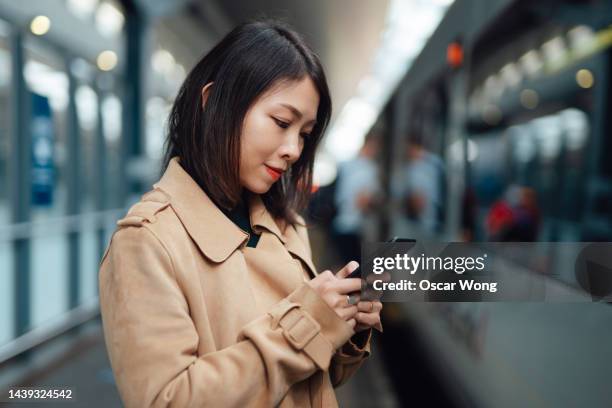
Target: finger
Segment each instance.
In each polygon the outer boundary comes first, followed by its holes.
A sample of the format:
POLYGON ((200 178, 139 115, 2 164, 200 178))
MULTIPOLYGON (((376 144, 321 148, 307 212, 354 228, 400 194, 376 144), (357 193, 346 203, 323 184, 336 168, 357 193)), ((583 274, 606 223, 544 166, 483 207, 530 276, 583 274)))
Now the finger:
POLYGON ((360 297, 358 293, 351 293, 350 295, 342 294, 336 294, 337 298, 333 304, 335 308, 349 308, 353 307, 357 308, 357 305, 360 300, 360 297))
POLYGON ((358 306, 358 311, 361 312, 371 314, 369 313, 379 314, 383 307, 382 303, 378 301, 360 301, 357 306, 358 306))
POLYGON ((354 317, 358 311, 357 307, 356 305, 348 307, 337 310, 336 310, 338 315, 339 314, 342 319, 347 320, 354 318, 354 317))
POLYGON ((360 299, 360 295, 354 292, 349 295, 344 295, 346 298, 348 306, 349 305, 355 305, 355 306, 359 303, 360 299))
POLYGON ((370 313, 374 311, 374 306, 373 302, 367 301, 360 301, 357 306, 358 307, 358 311, 361 312, 370 313))
POLYGON ((336 280, 333 284, 334 290, 338 293, 343 294, 347 294, 355 292, 361 292, 361 279, 357 278, 347 278, 345 279, 340 279, 336 280))
POLYGON ((344 278, 347 276, 356 269, 360 265, 355 261, 351 261, 348 263, 341 269, 337 272, 336 277, 340 278, 344 278))
POLYGON ((356 324, 356 320, 354 318, 347 321, 347 323, 352 327, 350 328, 354 329, 356 324))
POLYGON ((326 280, 336 279, 333 273, 329 270, 326 270, 318 274, 318 276, 322 276, 326 278, 326 280))
POLYGON ((361 324, 364 324, 370 327, 372 327, 376 325, 376 324, 380 322, 380 318, 378 314, 374 313, 368 313, 358 312, 355 316, 356 321, 361 324))

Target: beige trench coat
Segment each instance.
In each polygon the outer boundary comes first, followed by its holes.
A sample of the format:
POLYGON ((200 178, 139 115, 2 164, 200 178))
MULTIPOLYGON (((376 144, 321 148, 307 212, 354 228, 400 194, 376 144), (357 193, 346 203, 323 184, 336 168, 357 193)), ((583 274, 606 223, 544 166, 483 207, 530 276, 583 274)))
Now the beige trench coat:
POLYGON ((253 229, 261 234, 257 248, 246 247, 248 235, 223 214, 183 169, 175 157, 161 179, 120 221, 102 261, 99 276, 100 300, 105 339, 118 390, 126 407, 336 407, 334 388, 348 379, 370 353, 370 332, 352 338, 354 331, 305 282, 317 273, 312 261, 306 228, 302 226, 280 228, 257 196, 250 205, 250 218, 253 229))

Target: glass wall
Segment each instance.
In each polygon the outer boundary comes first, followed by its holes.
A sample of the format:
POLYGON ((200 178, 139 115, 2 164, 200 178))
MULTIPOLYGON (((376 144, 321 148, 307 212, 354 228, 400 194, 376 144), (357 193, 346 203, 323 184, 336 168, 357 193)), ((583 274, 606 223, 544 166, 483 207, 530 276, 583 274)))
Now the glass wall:
POLYGON ((33 0, 14 2, 0 0, 0 362, 11 357, 11 350, 22 345, 21 335, 38 328, 41 342, 51 327, 67 328, 80 322, 64 320, 75 306, 85 306, 91 317, 95 316, 98 299, 97 281, 100 258, 121 214, 124 204, 123 147, 122 136, 124 119, 122 115, 125 81, 126 46, 125 15, 120 1, 110 0, 77 7, 77 2, 44 2, 33 0), (15 224, 14 204, 17 199, 27 201, 20 208, 19 224, 15 224), (17 150, 29 160, 21 164, 17 150))
MULTIPOLYGON (((91 213, 97 210, 95 201, 97 184, 101 181, 95 179, 96 153, 96 139, 99 127, 98 118, 98 96, 93 87, 96 73, 95 68, 83 59, 74 59, 71 64, 71 70, 77 81, 77 85, 74 97, 76 105, 80 146, 79 196, 81 213, 91 213)), ((79 287, 79 303, 89 303, 96 300, 97 253, 96 232, 95 222, 88 222, 80 232, 79 287)))
POLYGON ((24 73, 26 84, 32 103, 32 127, 30 131, 32 135, 33 166, 32 179, 32 215, 34 237, 31 242, 31 325, 34 327, 52 320, 68 310, 68 240, 62 232, 53 231, 48 225, 39 223, 67 215, 67 166, 69 158, 68 143, 68 118, 69 84, 63 56, 44 42, 34 38, 28 37, 25 42, 25 60, 24 73))
MULTIPOLYGON (((11 109, 11 55, 8 40, 9 31, 7 25, 0 20, 0 228, 10 223, 10 208, 8 190, 8 171, 11 146, 10 139, 11 109)), ((13 256, 10 241, 0 239, 0 346, 13 337, 14 290, 13 271, 13 256)))
POLYGON ((101 108, 103 133, 107 150, 106 159, 107 159, 106 174, 107 180, 104 180, 107 193, 104 202, 105 207, 113 209, 122 207, 123 203, 121 197, 121 175, 120 170, 122 121, 122 103, 117 93, 113 92, 109 92, 102 97, 101 108))

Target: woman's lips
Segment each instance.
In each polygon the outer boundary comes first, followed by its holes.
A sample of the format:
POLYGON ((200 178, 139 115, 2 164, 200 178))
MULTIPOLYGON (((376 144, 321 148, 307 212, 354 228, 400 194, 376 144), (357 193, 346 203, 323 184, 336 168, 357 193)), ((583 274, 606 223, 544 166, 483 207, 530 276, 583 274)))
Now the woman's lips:
POLYGON ((279 179, 281 177, 282 173, 282 172, 265 165, 267 171, 275 181, 279 179))

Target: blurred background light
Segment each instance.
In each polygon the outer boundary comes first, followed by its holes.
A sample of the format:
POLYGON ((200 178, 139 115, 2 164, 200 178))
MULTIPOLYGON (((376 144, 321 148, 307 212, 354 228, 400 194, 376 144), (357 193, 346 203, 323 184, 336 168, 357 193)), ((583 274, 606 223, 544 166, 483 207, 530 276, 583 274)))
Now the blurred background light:
POLYGON ((313 184, 319 187, 323 187, 331 184, 335 179, 337 175, 337 166, 335 161, 333 157, 327 153, 323 152, 316 155, 313 177, 313 184))
POLYGON ((163 97, 155 96, 148 99, 146 106, 147 124, 147 135, 145 148, 148 156, 159 160, 162 156, 165 137, 165 131, 168 117, 171 109, 171 105, 163 97))
POLYGON ((566 57, 568 57, 566 45, 562 37, 556 36, 542 45, 542 49, 546 62, 551 69, 556 69, 563 65, 566 57))
POLYGON ((103 98, 101 105, 102 117, 105 140, 109 142, 116 142, 119 140, 121 133, 121 123, 122 107, 120 99, 114 95, 110 95, 103 98))
POLYGON ((578 84, 581 88, 587 89, 592 87, 594 84, 594 77, 591 71, 587 69, 581 69, 577 71, 576 76, 576 80, 578 84))
POLYGON ((105 37, 114 37, 120 33, 124 24, 124 17, 121 11, 112 3, 107 1, 100 4, 97 9, 95 16, 95 23, 98 31, 105 37))
POLYGON ((335 158, 340 161, 348 159, 356 154, 359 150, 362 144, 364 136, 374 123, 378 114, 378 109, 370 102, 358 97, 355 97, 348 101, 342 110, 334 126, 328 135, 327 146, 330 150, 335 158))
POLYGON ((173 55, 168 51, 164 49, 158 49, 152 54, 151 61, 152 66, 155 71, 160 74, 165 76, 171 75, 175 68, 175 59, 173 55))
POLYGON ((45 64, 32 60, 25 62, 24 71, 24 76, 28 86, 35 93, 48 97, 51 107, 56 111, 61 111, 65 109, 68 103, 68 77, 66 73, 55 69, 45 64))
POLYGON ((537 92, 531 89, 523 89, 520 94, 520 101, 523 106, 528 109, 534 109, 538 106, 539 102, 539 96, 537 92))
POLYGON ((100 70, 105 71, 109 71, 115 68, 117 64, 118 60, 117 56, 115 52, 110 50, 105 50, 100 53, 97 58, 97 65, 100 70))
POLYGON ((534 127, 534 134, 538 142, 542 159, 546 160, 550 160, 558 156, 561 150, 562 128, 560 119, 558 115, 550 115, 533 120, 530 125, 534 127))
POLYGON ((565 132, 566 138, 566 145, 569 150, 578 150, 583 147, 587 139, 590 128, 589 124, 589 120, 585 112, 575 108, 569 108, 560 112, 559 116, 565 132))
POLYGON ((507 85, 511 88, 513 88, 519 85, 522 79, 522 75, 518 67, 515 63, 508 63, 501 69, 500 74, 502 79, 505 83, 507 85))
POLYGON ((508 129, 507 134, 513 139, 514 145, 514 153, 519 163, 527 163, 535 157, 537 153, 537 148, 534 142, 533 137, 529 131, 527 125, 523 125, 521 126, 514 126, 508 129))
POLYGON ((452 42, 447 48, 447 61, 451 67, 455 68, 459 68, 462 64, 464 55, 463 48, 461 44, 457 42, 452 42))
POLYGON ((357 154, 365 136, 372 126, 391 94, 440 22, 453 0, 435 0, 430 1, 414 0, 391 0, 386 13, 385 27, 382 33, 381 40, 369 72, 360 80, 356 94, 343 107, 339 116, 334 120, 326 137, 322 151, 328 151, 332 157, 339 161, 348 159, 357 154))
POLYGON ((493 104, 488 104, 484 109, 482 113, 482 118, 484 122, 490 125, 494 126, 500 123, 502 116, 502 112, 497 106, 493 104))
POLYGON ((33 34, 40 36, 46 34, 49 30, 51 26, 51 22, 49 18, 43 15, 40 15, 33 18, 30 24, 30 29, 33 34))
POLYGON ((499 75, 492 74, 485 81, 484 87, 484 91, 487 97, 491 99, 496 99, 500 98, 503 93, 505 85, 504 82, 499 75))
POLYGON ((521 66, 525 72, 529 77, 533 77, 539 74, 539 73, 543 67, 543 62, 540 53, 536 50, 530 50, 522 56, 519 60, 521 66))
POLYGON ((589 53, 594 43, 595 38, 595 34, 593 30, 589 27, 584 25, 580 25, 575 27, 568 31, 567 35, 571 49, 575 56, 581 57, 579 56, 585 55, 589 53))
POLYGON ((456 140, 448 145, 446 149, 446 157, 451 161, 456 163, 464 161, 464 147, 463 140, 456 140))
POLYGON ((67 0, 66 5, 69 11, 74 15, 82 19, 88 19, 92 17, 99 3, 99 0, 67 0))
POLYGON ((0 87, 4 87, 10 84, 11 78, 11 56, 9 51, 0 47, 0 87))
POLYGON ((467 141, 467 161, 472 162, 478 158, 479 153, 478 146, 473 140, 469 139, 467 141))
POLYGON ((82 85, 77 88, 75 95, 76 106, 79 119, 81 124, 85 130, 92 130, 96 127, 98 115, 97 114, 98 99, 96 93, 90 86, 82 85))

